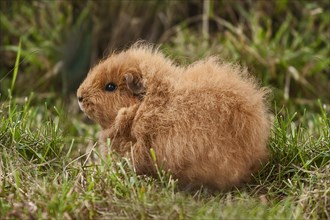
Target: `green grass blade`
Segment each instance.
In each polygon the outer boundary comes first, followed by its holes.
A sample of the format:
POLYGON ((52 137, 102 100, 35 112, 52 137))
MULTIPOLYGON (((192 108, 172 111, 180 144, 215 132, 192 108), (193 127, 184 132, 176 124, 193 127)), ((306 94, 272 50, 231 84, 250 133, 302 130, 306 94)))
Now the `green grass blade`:
POLYGON ((20 59, 21 51, 21 39, 19 42, 17 54, 15 64, 13 75, 11 86, 11 91, 13 91, 15 84, 18 72, 19 63, 20 59))

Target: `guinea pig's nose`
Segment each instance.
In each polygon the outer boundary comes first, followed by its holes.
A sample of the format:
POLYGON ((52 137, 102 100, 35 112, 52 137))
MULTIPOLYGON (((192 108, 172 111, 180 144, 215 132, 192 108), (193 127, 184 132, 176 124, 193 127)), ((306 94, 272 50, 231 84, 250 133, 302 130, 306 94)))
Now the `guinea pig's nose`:
POLYGON ((83 101, 83 97, 78 97, 78 101, 81 102, 83 101))

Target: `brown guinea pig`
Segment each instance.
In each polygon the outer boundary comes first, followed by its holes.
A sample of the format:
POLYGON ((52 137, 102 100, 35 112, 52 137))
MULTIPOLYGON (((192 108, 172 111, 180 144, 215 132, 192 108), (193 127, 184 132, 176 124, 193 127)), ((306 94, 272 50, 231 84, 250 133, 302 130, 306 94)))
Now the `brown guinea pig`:
POLYGON ((92 69, 78 90, 77 94, 80 107, 89 117, 101 125, 102 129, 101 140, 111 139, 111 149, 131 159, 138 174, 156 175, 155 163, 149 154, 152 147, 156 156, 156 164, 171 173, 184 186, 198 186, 202 185, 221 190, 226 190, 246 182, 262 163, 267 162, 268 152, 266 145, 271 125, 265 98, 268 89, 260 88, 247 72, 240 67, 220 62, 214 57, 196 62, 187 67, 181 67, 174 65, 172 61, 164 56, 158 50, 146 45, 134 45, 125 51, 113 54, 92 69))

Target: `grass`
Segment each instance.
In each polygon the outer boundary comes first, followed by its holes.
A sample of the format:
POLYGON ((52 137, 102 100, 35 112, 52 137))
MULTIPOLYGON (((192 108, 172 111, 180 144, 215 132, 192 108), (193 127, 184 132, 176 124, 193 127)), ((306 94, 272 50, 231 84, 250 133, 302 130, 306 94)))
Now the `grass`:
POLYGON ((0 218, 69 219, 73 218, 90 219, 104 218, 109 219, 212 219, 216 218, 231 219, 325 219, 330 217, 330 119, 325 106, 320 103, 320 114, 289 115, 285 109, 276 110, 273 130, 269 144, 271 159, 255 177, 252 182, 242 188, 223 193, 215 193, 202 188, 196 191, 188 192, 179 190, 174 179, 161 171, 157 179, 136 175, 129 162, 113 153, 105 157, 100 157, 95 139, 98 128, 94 125, 85 125, 79 115, 66 115, 60 102, 53 106, 34 104, 36 98, 32 95, 21 102, 11 97, 1 104, 0 131, 0 218))

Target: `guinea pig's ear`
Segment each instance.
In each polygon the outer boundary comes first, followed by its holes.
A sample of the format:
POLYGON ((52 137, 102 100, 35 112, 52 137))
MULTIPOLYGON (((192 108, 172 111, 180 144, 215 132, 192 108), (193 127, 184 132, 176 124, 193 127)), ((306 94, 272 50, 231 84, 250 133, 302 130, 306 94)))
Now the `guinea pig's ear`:
POLYGON ((124 79, 125 77, 126 84, 129 90, 136 96, 142 97, 145 93, 145 87, 142 81, 142 77, 141 77, 136 74, 133 75, 132 73, 128 73, 124 74, 124 79))

